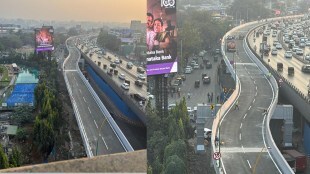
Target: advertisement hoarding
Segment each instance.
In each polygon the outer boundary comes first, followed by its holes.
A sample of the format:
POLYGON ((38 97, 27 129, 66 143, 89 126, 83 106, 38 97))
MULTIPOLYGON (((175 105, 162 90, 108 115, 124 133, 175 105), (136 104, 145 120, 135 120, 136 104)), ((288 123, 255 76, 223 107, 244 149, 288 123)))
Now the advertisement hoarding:
POLYGON ((177 71, 177 37, 176 22, 176 0, 147 0, 147 25, 146 34, 147 32, 146 41, 147 46, 146 59, 146 70, 148 76, 155 75, 172 73, 177 71))
POLYGON ((45 51, 49 51, 54 50, 53 40, 53 36, 54 30, 52 26, 42 26, 44 27, 35 29, 35 44, 36 52, 45 51))

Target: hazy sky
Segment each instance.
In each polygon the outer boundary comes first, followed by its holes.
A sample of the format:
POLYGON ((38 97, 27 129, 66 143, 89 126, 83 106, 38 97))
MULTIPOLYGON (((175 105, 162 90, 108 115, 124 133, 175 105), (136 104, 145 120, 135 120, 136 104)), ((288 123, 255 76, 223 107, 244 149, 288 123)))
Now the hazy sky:
POLYGON ((32 19, 53 20, 66 21, 70 20, 81 21, 116 22, 123 22, 128 23, 132 20, 140 20, 145 23, 146 17, 146 0, 0 0, 0 18, 13 18, 32 19))

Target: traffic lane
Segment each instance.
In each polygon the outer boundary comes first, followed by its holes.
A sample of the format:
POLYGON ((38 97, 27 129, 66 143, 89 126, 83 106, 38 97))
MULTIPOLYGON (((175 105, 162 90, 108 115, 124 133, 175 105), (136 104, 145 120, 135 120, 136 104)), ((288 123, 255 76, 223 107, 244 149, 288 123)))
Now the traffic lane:
POLYGON ((264 148, 262 152, 261 151, 258 147, 257 152, 251 152, 243 153, 243 150, 240 148, 235 150, 238 152, 225 152, 225 148, 221 148, 222 150, 222 160, 225 161, 229 161, 229 163, 224 163, 224 167, 226 172, 229 173, 253 173, 254 167, 255 169, 255 173, 269 173, 276 174, 280 173, 276 167, 268 154, 264 148))
POLYGON ((233 106, 221 123, 220 134, 221 132, 221 141, 225 141, 225 146, 232 147, 241 147, 241 138, 240 140, 241 132, 241 123, 246 119, 247 115, 248 109, 251 105, 256 93, 255 89, 255 85, 253 81, 248 73, 248 70, 245 69, 244 66, 239 66, 238 65, 237 70, 239 72, 238 76, 240 80, 241 86, 241 92, 238 100, 239 106, 239 110, 237 109, 233 106))
POLYGON ((242 125, 240 125, 242 146, 247 147, 264 147, 263 134, 265 127, 263 127, 264 123, 264 119, 265 115, 263 110, 268 109, 272 101, 273 95, 272 91, 270 89, 270 85, 263 75, 255 77, 253 77, 255 83, 260 85, 255 86, 255 94, 253 99, 251 102, 251 108, 246 108, 248 109, 246 118, 243 119, 242 125))
MULTIPOLYGON (((102 123, 105 118, 94 99, 93 100, 92 96, 84 84, 79 80, 81 80, 78 73, 70 72, 68 74, 67 72, 68 78, 68 79, 72 79, 69 82, 71 86, 74 85, 74 88, 72 88, 72 92, 74 97, 77 104, 77 107, 79 111, 89 142, 93 145, 96 141, 99 134, 99 124, 102 123), (88 101, 87 105, 85 103, 88 101)), ((107 148, 104 154, 109 153, 125 152, 122 146, 114 132, 110 126, 104 126, 106 127, 102 127, 100 132, 104 132, 106 137, 109 141, 108 143, 107 141, 107 148)))
MULTIPOLYGON (((273 56, 269 55, 266 59, 266 57, 265 55, 264 61, 271 66, 274 70, 277 70, 277 63, 279 62, 283 63, 283 72, 278 72, 284 77, 287 79, 293 84, 300 90, 301 90, 304 95, 307 95, 308 90, 307 86, 309 83, 310 75, 302 72, 301 70, 301 66, 304 64, 297 59, 285 58, 284 56, 285 52, 283 48, 282 50, 279 51, 277 56, 273 56), (288 67, 295 67, 294 76, 289 76, 287 70, 288 67), (270 62, 268 63, 268 58, 270 62)), ((259 43, 254 43, 257 45, 259 45, 259 43)), ((258 49, 257 52, 258 54, 258 49)))
MULTIPOLYGON (((122 144, 120 143, 118 138, 109 124, 108 124, 104 115, 101 111, 93 97, 84 84, 78 73, 71 73, 75 75, 73 75, 74 82, 76 82, 76 84, 80 84, 75 91, 76 93, 76 97, 81 104, 80 108, 86 113, 85 116, 86 122, 87 120, 90 124, 86 126, 88 127, 89 125, 91 130, 92 128, 92 141, 94 141, 98 140, 98 135, 100 134, 105 140, 109 141, 105 143, 105 147, 108 148, 106 152, 111 153, 124 152, 124 150, 122 144)), ((99 139, 100 141, 100 136, 99 139)))

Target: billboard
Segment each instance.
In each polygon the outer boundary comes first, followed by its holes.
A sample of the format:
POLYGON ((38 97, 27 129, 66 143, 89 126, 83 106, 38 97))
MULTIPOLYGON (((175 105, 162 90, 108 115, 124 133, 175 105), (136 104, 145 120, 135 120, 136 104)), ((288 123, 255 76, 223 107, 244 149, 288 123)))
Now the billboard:
POLYGON ((35 44, 36 52, 45 51, 49 51, 54 50, 53 40, 53 36, 54 30, 52 26, 42 26, 44 27, 35 29, 35 44))
POLYGON ((176 0, 147 0, 147 13, 146 42, 147 46, 146 59, 146 70, 148 76, 155 75, 172 73, 177 71, 177 35, 176 24, 177 24, 176 17, 176 0))

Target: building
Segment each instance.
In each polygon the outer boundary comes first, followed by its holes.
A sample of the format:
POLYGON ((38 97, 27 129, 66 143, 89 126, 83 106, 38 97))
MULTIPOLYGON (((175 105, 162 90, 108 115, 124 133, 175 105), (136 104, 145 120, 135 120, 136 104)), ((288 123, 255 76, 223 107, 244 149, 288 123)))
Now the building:
POLYGON ((130 25, 130 29, 133 31, 140 31, 141 29, 141 21, 136 20, 132 20, 130 25))
POLYGON ((21 30, 21 26, 20 25, 10 24, 0 24, 0 33, 8 33, 12 32, 15 33, 21 30))

